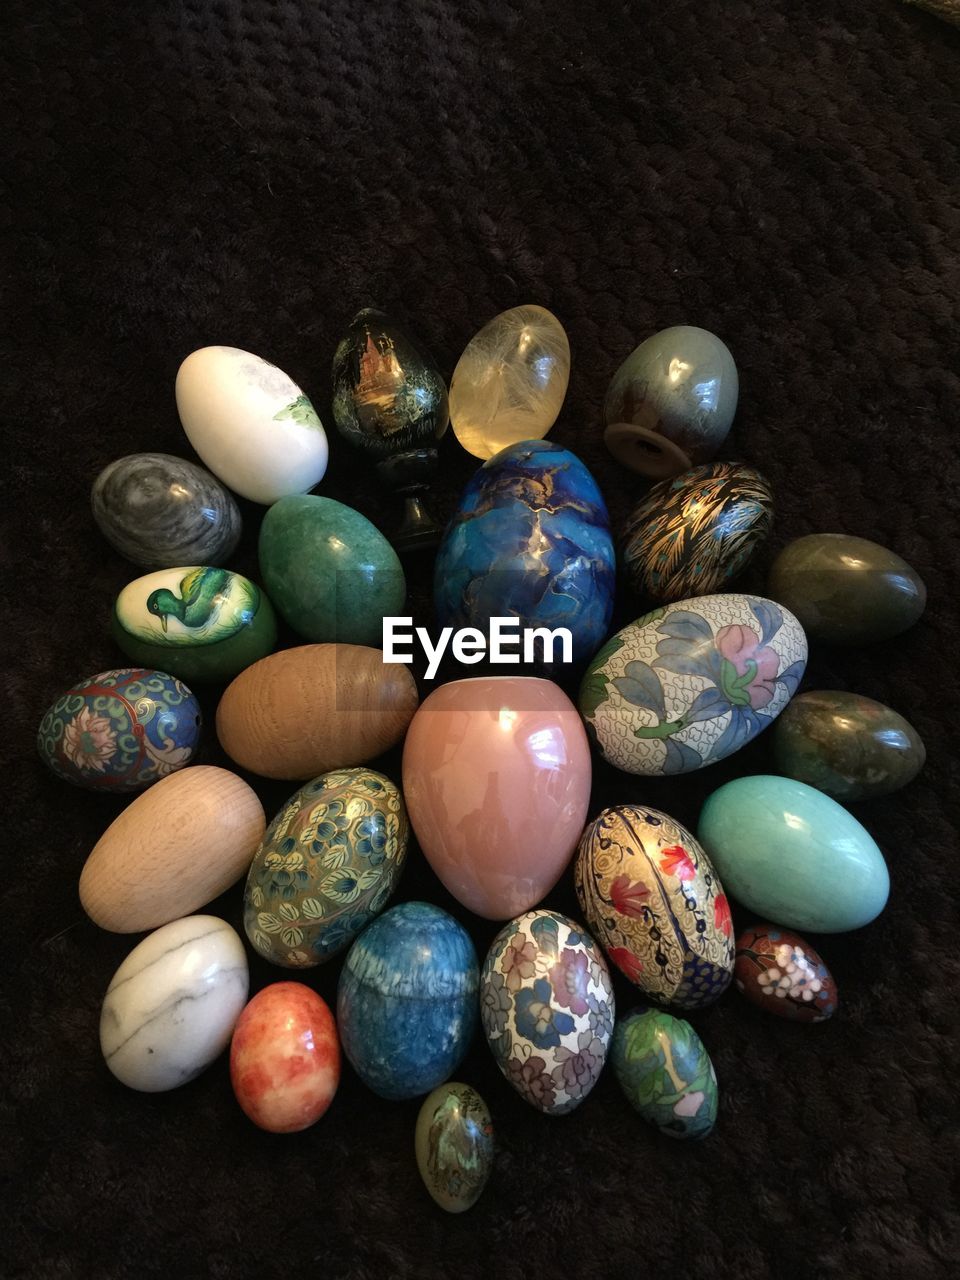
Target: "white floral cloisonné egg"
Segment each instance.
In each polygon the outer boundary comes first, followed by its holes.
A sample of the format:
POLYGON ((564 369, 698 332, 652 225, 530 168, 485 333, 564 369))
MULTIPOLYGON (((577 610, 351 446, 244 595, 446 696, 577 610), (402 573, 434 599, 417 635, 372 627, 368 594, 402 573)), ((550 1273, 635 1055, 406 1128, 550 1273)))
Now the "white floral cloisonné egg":
POLYGON ((688 773, 719 761, 742 747, 773 722, 795 692, 806 666, 807 644, 803 629, 790 612, 773 601, 745 594, 720 594, 676 602, 647 614, 615 634, 591 661, 580 687, 579 706, 590 733, 606 761, 627 772, 647 776, 688 773))
POLYGON ((255 502, 270 505, 283 496, 308 492, 324 476, 328 458, 328 445, 324 428, 309 398, 287 374, 258 355, 230 346, 209 346, 193 352, 181 364, 176 381, 176 402, 186 436, 206 466, 233 491, 255 502))
POLYGON ((580 925, 558 913, 539 908, 508 923, 494 939, 481 972, 481 1016, 486 1039, 503 1074, 526 1101, 545 1113, 559 1115, 574 1110, 593 1088, 602 1069, 613 1030, 615 1003, 609 971, 599 947, 580 925))

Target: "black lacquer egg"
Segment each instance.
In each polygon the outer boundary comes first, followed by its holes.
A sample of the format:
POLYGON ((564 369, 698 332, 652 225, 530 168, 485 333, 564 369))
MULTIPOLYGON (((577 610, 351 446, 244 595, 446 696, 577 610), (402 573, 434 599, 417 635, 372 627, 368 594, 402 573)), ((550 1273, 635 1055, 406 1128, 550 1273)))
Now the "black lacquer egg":
POLYGON ((773 496, 768 482, 756 469, 739 463, 722 462, 699 466, 655 485, 629 516, 621 541, 624 570, 635 592, 660 603, 725 591, 729 583, 743 570, 770 532, 773 520, 773 496))
POLYGON ((442 532, 423 507, 420 495, 429 487, 437 467, 437 442, 449 423, 447 388, 438 370, 401 326, 380 310, 365 308, 355 316, 334 354, 332 374, 334 419, 341 434, 374 462, 382 483, 406 498, 404 521, 392 540, 401 547, 434 545, 442 532))

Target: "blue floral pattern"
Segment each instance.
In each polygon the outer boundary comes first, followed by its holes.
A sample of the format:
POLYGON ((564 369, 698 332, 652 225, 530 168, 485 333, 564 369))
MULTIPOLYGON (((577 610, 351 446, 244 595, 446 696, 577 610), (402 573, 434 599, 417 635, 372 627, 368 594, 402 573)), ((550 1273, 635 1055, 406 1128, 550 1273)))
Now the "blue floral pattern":
POLYGON ((730 594, 685 601, 652 612, 619 632, 600 652, 589 666, 580 689, 580 708, 590 732, 605 758, 617 767, 637 774, 681 774, 712 764, 735 752, 768 726, 795 693, 805 668, 807 649, 802 629, 794 617, 776 603, 757 597, 730 594))
POLYGON ((505 925, 492 943, 481 973, 481 1018, 488 1042, 501 1071, 527 1101, 540 1110, 559 1115, 576 1107, 593 1087, 601 1071, 613 1031, 615 1008, 610 975, 599 947, 580 925, 555 912, 536 909, 505 925))
POLYGON ((292 797, 270 825, 251 865, 244 898, 244 927, 252 946, 266 959, 288 968, 311 967, 328 959, 346 947, 386 904, 396 885, 406 856, 408 821, 399 789, 387 778, 363 767, 327 773, 307 784, 292 797))

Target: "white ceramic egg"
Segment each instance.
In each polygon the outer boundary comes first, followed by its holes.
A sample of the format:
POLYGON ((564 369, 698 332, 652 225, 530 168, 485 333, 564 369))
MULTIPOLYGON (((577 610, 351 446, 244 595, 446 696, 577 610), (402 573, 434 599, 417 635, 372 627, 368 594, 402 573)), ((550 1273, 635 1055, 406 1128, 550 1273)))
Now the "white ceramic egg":
POLYGON ((226 1047, 248 996, 249 974, 244 947, 236 931, 220 918, 195 914, 170 923, 152 933, 130 952, 111 980, 102 1008, 100 1028, 101 1049, 110 1072, 125 1085, 142 1092, 162 1092, 178 1087, 200 1074, 226 1047))
POLYGON ((176 380, 177 407, 187 438, 206 466, 235 493, 266 506, 285 496, 304 493, 313 488, 325 474, 329 448, 325 432, 311 401, 286 373, 255 354, 230 346, 211 346, 194 351, 182 362, 176 380))

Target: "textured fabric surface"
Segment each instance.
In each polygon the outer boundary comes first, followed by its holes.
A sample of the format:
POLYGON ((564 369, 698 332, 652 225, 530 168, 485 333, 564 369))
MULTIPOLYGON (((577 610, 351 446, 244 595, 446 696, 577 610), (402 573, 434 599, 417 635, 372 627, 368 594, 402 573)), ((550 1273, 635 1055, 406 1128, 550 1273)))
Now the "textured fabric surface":
POLYGON ((915 4, 951 22, 960 23, 960 3, 956 0, 906 0, 907 3, 915 4))
MULTIPOLYGON (((116 5, 100 0, 6 0, 2 20, 4 327, 0 412, 7 452, 2 546, 6 708, 2 901, 1 1273, 7 1276, 545 1276, 937 1276, 953 1270, 960 1248, 957 1205, 957 841, 948 806, 957 794, 957 500, 960 31, 892 0, 676 0, 659 3, 221 0, 116 5), (690 322, 718 332, 735 352, 743 391, 727 454, 756 464, 774 484, 778 520, 769 553, 744 582, 762 588, 768 555, 790 538, 820 529, 861 534, 894 547, 923 573, 931 595, 926 618, 904 637, 859 653, 814 649, 804 688, 851 688, 894 705, 923 733, 931 756, 922 777, 901 795, 853 807, 885 849, 893 881, 889 907, 876 923, 852 935, 812 939, 840 983, 841 1013, 820 1028, 780 1024, 732 994, 694 1019, 721 1079, 721 1118, 709 1141, 693 1148, 658 1137, 631 1113, 609 1072, 583 1107, 564 1119, 541 1118, 508 1088, 479 1041, 458 1073, 487 1097, 497 1129, 496 1171, 480 1204, 462 1219, 445 1217, 426 1196, 413 1161, 416 1103, 387 1104, 367 1092, 348 1068, 331 1112, 306 1134, 281 1139, 255 1130, 233 1101, 225 1058, 180 1092, 145 1097, 116 1084, 98 1054, 98 1011, 110 977, 135 940, 102 933, 81 915, 75 886, 85 855, 124 802, 67 788, 36 760, 33 735, 45 706, 74 680, 122 663, 107 630, 112 596, 136 573, 99 538, 87 505, 91 480, 111 458, 142 449, 192 456, 177 422, 172 380, 191 349, 217 341, 258 351, 299 380, 329 424, 329 366, 339 334, 360 305, 382 305, 409 325, 449 375, 465 342, 496 311, 525 301, 549 305, 566 325, 574 356, 569 394, 552 437, 578 452, 599 479, 617 528, 643 487, 604 452, 599 411, 608 378, 638 340, 667 325, 690 322)), ((592 804, 648 802, 693 825, 705 795, 726 780, 770 766, 764 740, 688 779, 649 782, 597 767, 592 804)), ((323 490, 385 523, 392 518, 369 473, 336 437, 323 490)), ((452 904, 414 849, 399 894, 452 908, 484 951, 496 930, 452 904)), ((447 434, 436 506, 448 515, 474 464, 447 434)), ((245 534, 233 566, 255 577, 258 509, 244 502, 245 534)), ((410 569, 413 610, 430 621, 430 567, 410 569)), ((206 692, 205 763, 225 763, 212 730, 217 691, 206 692)), ((270 816, 295 788, 253 780, 270 816)), ((239 927, 239 887, 210 907, 239 927)), ((331 1001, 339 962, 307 978, 331 1001)), ((251 958, 254 989, 285 975, 251 958)), ((547 902, 576 911, 569 875, 547 902)), ((617 623, 636 613, 622 590, 617 623)), ((621 1012, 634 1001, 618 978, 621 1012)), ((398 778, 398 752, 380 766, 398 778)))

